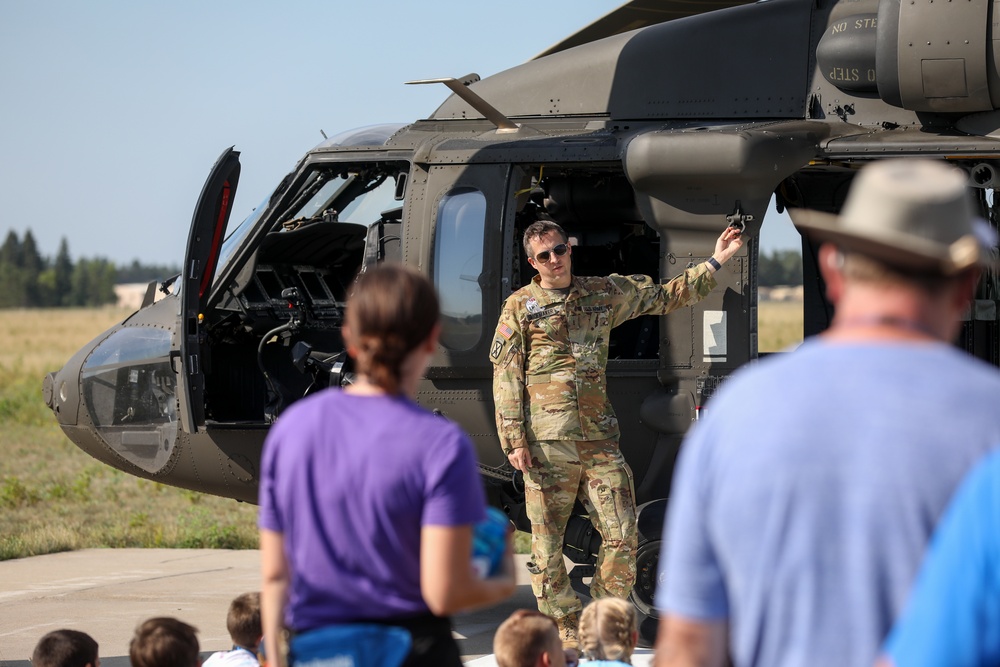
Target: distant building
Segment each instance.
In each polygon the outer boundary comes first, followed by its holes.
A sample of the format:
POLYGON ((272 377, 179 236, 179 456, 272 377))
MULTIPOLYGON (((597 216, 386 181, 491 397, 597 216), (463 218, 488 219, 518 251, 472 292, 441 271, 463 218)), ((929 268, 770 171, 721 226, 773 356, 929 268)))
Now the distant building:
POLYGON ((758 288, 758 299, 761 301, 803 301, 804 288, 801 284, 796 286, 780 286, 766 287, 762 286, 758 288))
MULTIPOLYGON (((147 283, 124 283, 114 285, 114 292, 117 300, 116 305, 119 308, 134 311, 139 309, 146 291, 147 283)), ((164 294, 157 289, 155 300, 159 300, 165 296, 164 294)))

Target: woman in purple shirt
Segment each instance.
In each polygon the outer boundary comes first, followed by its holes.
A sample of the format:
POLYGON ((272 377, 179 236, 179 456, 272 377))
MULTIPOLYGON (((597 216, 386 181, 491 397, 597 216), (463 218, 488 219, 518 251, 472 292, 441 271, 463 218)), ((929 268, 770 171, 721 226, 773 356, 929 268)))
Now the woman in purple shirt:
MULTIPOLYGON (((358 373, 357 382, 342 390, 326 390, 291 405, 270 430, 261 462, 259 527, 262 568, 262 619, 267 657, 280 656, 279 639, 286 628, 294 638, 324 628, 362 624, 398 626, 409 631, 413 643, 404 665, 461 665, 460 654, 451 633, 449 614, 502 601, 514 591, 513 559, 510 540, 500 576, 482 580, 473 572, 471 556, 473 525, 485 517, 484 496, 471 443, 457 425, 418 406, 411 398, 437 346, 439 306, 432 284, 415 271, 399 265, 381 265, 361 275, 348 302, 343 336, 358 373)), ((272 667, 283 664, 271 658, 272 667)))

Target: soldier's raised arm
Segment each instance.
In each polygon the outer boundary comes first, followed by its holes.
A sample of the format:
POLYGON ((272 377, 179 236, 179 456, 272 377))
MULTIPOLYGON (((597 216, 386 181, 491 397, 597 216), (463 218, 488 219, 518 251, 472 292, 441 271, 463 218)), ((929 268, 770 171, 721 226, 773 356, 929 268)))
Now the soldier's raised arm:
POLYGON ((717 239, 712 258, 691 268, 666 283, 660 285, 645 275, 611 276, 621 292, 614 305, 614 326, 638 316, 650 314, 659 315, 667 314, 679 308, 693 305, 709 294, 718 285, 713 274, 742 247, 741 230, 728 226, 717 239))

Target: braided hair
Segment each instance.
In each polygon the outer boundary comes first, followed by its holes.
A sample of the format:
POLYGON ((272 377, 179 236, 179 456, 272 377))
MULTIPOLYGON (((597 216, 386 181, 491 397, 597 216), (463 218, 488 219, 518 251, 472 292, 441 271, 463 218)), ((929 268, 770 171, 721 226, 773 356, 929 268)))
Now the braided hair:
POLYGON ((611 597, 593 600, 583 611, 580 619, 579 636, 581 649, 586 657, 591 660, 616 660, 630 664, 630 658, 635 647, 634 639, 637 628, 637 618, 633 605, 624 599, 611 597))
POLYGON ((389 394, 399 394, 404 364, 409 354, 429 337, 439 319, 439 300, 431 283, 417 271, 401 264, 383 263, 360 275, 347 302, 346 315, 345 341, 355 359, 357 370, 389 394))

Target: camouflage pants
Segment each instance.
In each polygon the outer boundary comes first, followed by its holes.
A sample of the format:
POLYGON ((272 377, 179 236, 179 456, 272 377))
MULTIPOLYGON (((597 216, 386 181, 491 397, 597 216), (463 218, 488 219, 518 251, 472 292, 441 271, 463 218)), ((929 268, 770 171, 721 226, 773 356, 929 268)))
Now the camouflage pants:
POLYGON ((540 441, 530 443, 532 466, 525 475, 526 511, 532 525, 531 560, 529 564, 533 590, 541 612, 556 618, 581 610, 582 605, 571 586, 562 551, 565 531, 575 502, 579 498, 603 540, 591 586, 591 595, 595 598, 611 596, 627 597, 634 583, 636 572, 637 527, 632 474, 619 449, 617 438, 594 441, 540 441))

